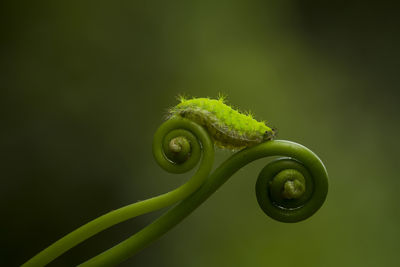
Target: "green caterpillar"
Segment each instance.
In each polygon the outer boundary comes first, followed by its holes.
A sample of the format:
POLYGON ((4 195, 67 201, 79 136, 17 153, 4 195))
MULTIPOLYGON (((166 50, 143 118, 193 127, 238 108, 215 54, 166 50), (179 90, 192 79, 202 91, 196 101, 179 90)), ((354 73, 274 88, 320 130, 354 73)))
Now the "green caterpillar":
POLYGON ((186 99, 185 97, 179 96, 180 103, 169 110, 168 117, 179 116, 189 119, 205 127, 208 131, 216 145, 221 148, 225 148, 235 150, 255 145, 263 142, 275 138, 276 132, 275 128, 268 127, 264 121, 260 122, 254 119, 252 113, 243 114, 224 103, 224 97, 219 97, 218 99, 200 98, 186 99))

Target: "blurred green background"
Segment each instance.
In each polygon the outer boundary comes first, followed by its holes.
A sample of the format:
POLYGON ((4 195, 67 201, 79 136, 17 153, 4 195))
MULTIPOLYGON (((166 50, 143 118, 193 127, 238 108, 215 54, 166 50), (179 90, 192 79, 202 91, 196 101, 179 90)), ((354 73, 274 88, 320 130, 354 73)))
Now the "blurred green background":
MULTIPOLYGON (((265 119, 279 129, 279 138, 301 143, 316 152, 326 164, 330 177, 330 189, 325 206, 310 219, 296 224, 283 224, 270 219, 258 207, 254 191, 256 177, 267 160, 260 160, 244 168, 181 224, 121 266, 398 266, 400 209, 398 169, 399 59, 398 8, 383 3, 356 1, 239 1, 3 1, 0 5, 1 38, 0 49, 1 130, 0 134, 1 174, 0 266, 17 266, 62 236, 88 221, 113 209, 166 192, 183 183, 191 175, 173 175, 163 172, 155 163, 151 155, 152 135, 162 122, 167 108, 177 104, 175 96, 180 93, 200 97, 216 97, 219 92, 227 94, 230 103, 245 110, 252 110, 258 119, 265 119)), ((142 228, 164 211, 160 211, 123 223, 85 242, 53 262, 50 266, 73 266, 112 246, 142 228)), ((231 154, 226 151, 218 151, 216 165, 231 154)))

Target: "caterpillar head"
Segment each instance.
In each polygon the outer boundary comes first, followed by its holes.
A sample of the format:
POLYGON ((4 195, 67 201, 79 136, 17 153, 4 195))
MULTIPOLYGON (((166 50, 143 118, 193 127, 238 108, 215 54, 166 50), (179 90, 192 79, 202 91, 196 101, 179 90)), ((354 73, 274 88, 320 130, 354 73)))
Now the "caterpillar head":
POLYGON ((277 130, 276 128, 272 128, 270 129, 265 131, 263 136, 263 140, 266 141, 275 139, 275 138, 277 135, 277 130))

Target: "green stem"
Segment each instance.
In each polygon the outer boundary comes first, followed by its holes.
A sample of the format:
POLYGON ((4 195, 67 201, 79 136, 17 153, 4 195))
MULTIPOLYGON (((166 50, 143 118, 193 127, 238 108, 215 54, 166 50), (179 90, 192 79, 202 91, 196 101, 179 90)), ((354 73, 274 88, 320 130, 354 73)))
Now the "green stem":
POLYGON ((328 178, 326 170, 321 160, 311 151, 305 147, 292 142, 280 140, 266 142, 244 150, 233 155, 215 170, 198 190, 151 224, 126 240, 97 256, 87 261, 79 266, 113 266, 118 264, 132 256, 168 231, 180 222, 201 204, 210 196, 236 172, 249 163, 260 158, 279 155, 294 158, 303 163, 308 169, 314 179, 314 191, 311 200, 300 209, 295 210, 294 215, 297 221, 310 216, 318 210, 326 198, 328 186, 328 178))
POLYGON ((210 175, 214 157, 213 143, 205 129, 192 121, 178 117, 173 117, 161 125, 154 135, 153 154, 158 164, 167 171, 174 173, 181 173, 189 171, 197 164, 201 156, 201 162, 197 171, 189 181, 171 192, 130 205, 108 213, 86 224, 62 238, 38 254, 22 266, 44 266, 68 250, 99 232, 114 225, 137 216, 181 202, 154 222, 126 240, 82 264, 82 266, 113 266, 125 260, 161 236, 181 221, 209 197, 238 170, 252 161, 265 157, 274 156, 282 156, 291 157, 276 160, 267 165, 262 171, 257 181, 256 188, 257 199, 263 211, 273 218, 283 222, 295 222, 306 219, 317 211, 321 206, 326 198, 328 186, 328 177, 324 166, 320 159, 311 151, 303 146, 292 142, 279 140, 266 142, 243 150, 233 155, 221 165, 210 175))
POLYGON ((185 119, 176 119, 166 121, 156 132, 154 138, 153 152, 157 161, 165 170, 175 173, 181 173, 183 168, 187 171, 194 167, 197 163, 196 159, 200 159, 201 149, 200 144, 197 143, 197 137, 200 141, 203 149, 203 156, 198 170, 190 180, 176 189, 167 193, 114 210, 84 225, 60 239, 36 255, 22 266, 25 267, 31 267, 44 266, 68 250, 94 235, 114 225, 135 217, 144 214, 172 205, 192 194, 204 181, 210 173, 214 159, 214 149, 213 144, 206 130, 197 124, 185 119), (168 134, 173 138, 174 134, 185 137, 190 140, 193 149, 190 154, 197 154, 182 165, 177 165, 167 158, 164 151, 162 151, 163 143, 171 142, 165 138, 168 134))

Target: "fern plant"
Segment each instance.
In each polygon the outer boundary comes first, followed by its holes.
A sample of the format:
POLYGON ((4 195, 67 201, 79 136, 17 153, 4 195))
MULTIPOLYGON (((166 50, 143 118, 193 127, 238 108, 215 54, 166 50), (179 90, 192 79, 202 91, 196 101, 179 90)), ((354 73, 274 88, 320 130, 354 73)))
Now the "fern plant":
POLYGON ((254 160, 274 156, 281 156, 267 164, 261 171, 256 183, 256 196, 261 209, 270 217, 282 222, 293 223, 306 219, 315 213, 324 203, 328 190, 328 175, 323 163, 311 150, 299 144, 283 140, 273 140, 277 131, 263 122, 256 121, 250 113, 245 114, 235 110, 225 103, 224 98, 214 99, 203 98, 187 99, 180 97, 180 103, 169 110, 168 120, 159 127, 154 136, 153 145, 153 153, 156 161, 166 171, 172 173, 185 173, 199 165, 197 171, 188 182, 167 193, 114 210, 82 226, 54 243, 28 261, 22 266, 44 266, 68 250, 92 236, 114 225, 135 217, 172 205, 176 205, 148 226, 117 245, 79 265, 82 266, 114 266, 129 258, 167 232, 180 222, 200 205, 231 177, 237 171, 254 160), (222 148, 228 148, 236 152, 211 173, 214 159, 214 144, 222 148))

